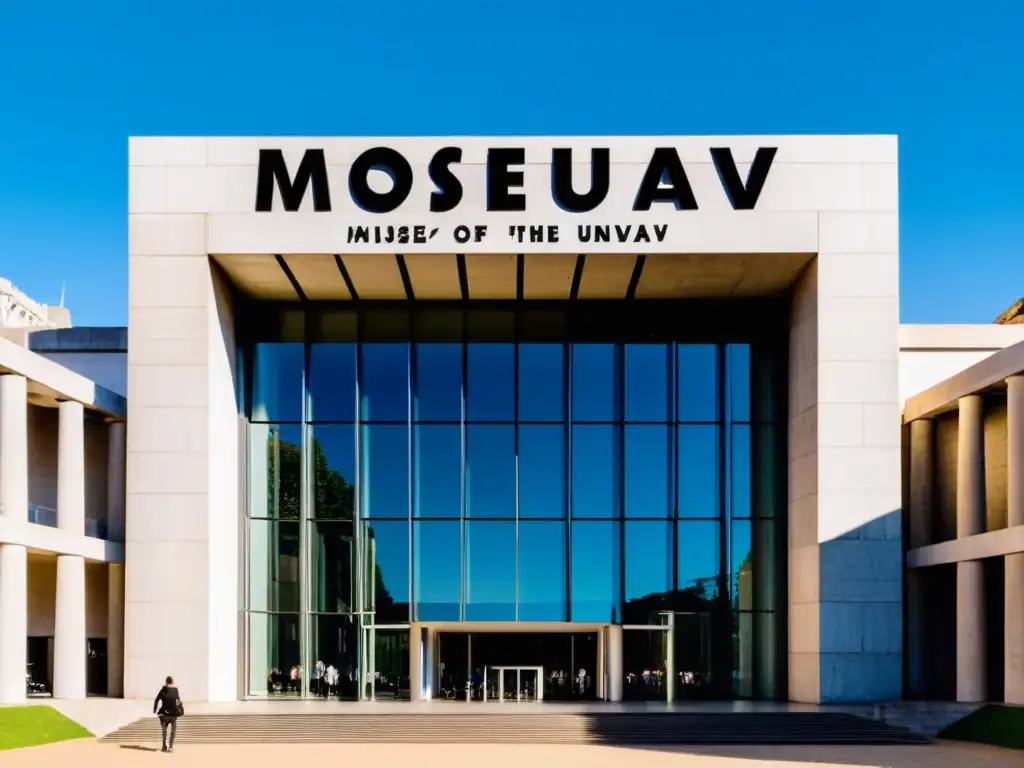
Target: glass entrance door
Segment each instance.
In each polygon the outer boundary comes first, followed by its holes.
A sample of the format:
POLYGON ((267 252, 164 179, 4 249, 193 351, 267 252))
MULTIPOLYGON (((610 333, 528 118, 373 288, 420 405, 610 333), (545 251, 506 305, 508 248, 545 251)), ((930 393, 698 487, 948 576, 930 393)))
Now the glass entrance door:
POLYGON ((486 667, 485 672, 485 680, 489 682, 485 686, 484 701, 543 701, 543 667, 526 666, 522 667, 503 667, 486 667))
POLYGON ((406 700, 410 699, 409 640, 409 627, 389 626, 369 626, 364 628, 363 659, 362 669, 366 670, 361 683, 361 698, 365 700, 406 700))

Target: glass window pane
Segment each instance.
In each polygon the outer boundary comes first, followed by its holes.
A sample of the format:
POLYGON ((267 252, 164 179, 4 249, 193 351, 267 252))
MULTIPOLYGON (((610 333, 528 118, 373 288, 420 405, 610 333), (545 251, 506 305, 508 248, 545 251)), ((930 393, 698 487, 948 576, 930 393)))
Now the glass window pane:
POLYGON ((414 525, 414 565, 415 615, 416 621, 460 621, 461 585, 461 523, 457 521, 417 521, 414 525))
POLYGON ((299 523, 262 520, 249 520, 248 525, 247 547, 248 551, 248 610, 257 611, 299 612, 300 608, 299 573, 299 523))
POLYGON ((409 514, 409 428, 404 425, 364 425, 361 432, 360 499, 360 513, 363 518, 377 517, 407 518, 409 514))
POLYGON ((598 425, 573 426, 573 437, 572 514, 574 518, 619 518, 620 497, 619 492, 619 427, 598 425))
POLYGON ((730 469, 731 479, 730 483, 731 489, 731 517, 736 518, 746 518, 751 516, 751 430, 750 425, 736 425, 731 428, 731 464, 730 469))
POLYGON ((482 517, 516 519, 516 476, 515 427, 511 425, 468 425, 467 430, 466 461, 466 481, 467 489, 466 516, 472 518, 482 517))
POLYGON ((251 518, 276 518, 298 520, 300 516, 302 427, 298 425, 283 425, 251 424, 249 430, 250 451, 248 472, 249 486, 248 512, 251 518))
POLYGON ((346 700, 354 700, 358 698, 358 663, 359 659, 357 643, 358 628, 353 617, 336 615, 313 615, 312 622, 311 661, 321 661, 325 667, 334 666, 338 672, 338 682, 330 688, 325 680, 316 681, 310 678, 310 694, 346 700))
POLYGON ((561 421, 564 417, 564 371, 563 348, 560 344, 519 344, 518 353, 519 421, 561 421))
POLYGON ((364 551, 364 562, 367 572, 366 576, 368 609, 375 611, 374 624, 400 623, 410 621, 410 557, 409 524, 404 521, 374 521, 366 526, 362 544, 364 551))
POLYGON ((414 419, 420 421, 444 421, 459 422, 462 417, 462 345, 458 343, 421 343, 415 345, 415 364, 414 419))
POLYGON ((518 481, 519 518, 565 518, 565 428, 561 425, 525 425, 519 428, 518 481))
POLYGON ((314 484, 314 497, 311 503, 310 517, 352 520, 354 511, 355 473, 355 429, 352 424, 340 425, 319 425, 310 427, 311 447, 313 452, 312 465, 314 484))
POLYGON ((730 559, 730 586, 734 608, 743 611, 748 610, 769 611, 775 609, 775 581, 776 563, 773 521, 756 519, 734 521, 731 528, 730 559))
POLYGON ((677 504, 679 518, 717 518, 721 515, 719 478, 720 474, 719 459, 719 427, 715 425, 683 425, 678 428, 678 473, 677 504))
POLYGON ((755 694, 754 668, 755 650, 755 644, 754 613, 740 613, 733 616, 736 638, 735 636, 736 657, 734 661, 734 674, 733 695, 742 698, 752 698, 755 694))
POLYGON ((301 691, 301 678, 297 669, 301 663, 300 619, 298 615, 249 613, 248 617, 249 643, 249 694, 258 696, 267 695, 299 695, 301 691))
POLYGON ((257 343, 254 350, 253 371, 253 399, 250 420, 259 422, 276 421, 302 421, 303 394, 304 345, 297 343, 257 343))
POLYGON ((588 421, 607 422, 619 420, 618 347, 613 344, 574 344, 572 350, 572 417, 574 421, 588 421))
POLYGON ((671 347, 663 344, 630 344, 625 346, 625 421, 661 422, 670 420, 669 383, 671 347))
POLYGON ((658 612, 668 608, 672 589, 674 565, 673 558, 673 538, 670 521, 629 521, 625 522, 624 558, 625 586, 624 622, 632 624, 658 624, 658 612))
POLYGON ((677 346, 678 362, 677 380, 678 384, 678 420, 682 422, 709 422, 718 420, 718 392, 717 347, 713 345, 681 345, 677 346))
POLYGON ((659 425, 627 425, 625 429, 625 518, 666 518, 672 515, 671 484, 672 465, 671 454, 671 427, 659 425))
POLYGON ((413 429, 414 441, 414 517, 461 518, 462 488, 462 428, 457 425, 415 425, 413 429))
POLYGON ((472 521, 466 524, 466 567, 467 575, 465 620, 470 621, 514 621, 516 617, 516 522, 472 521))
POLYGON ((472 343, 467 346, 467 421, 514 421, 515 349, 514 344, 502 344, 472 343))
POLYGON ((563 621, 567 619, 566 602, 566 560, 565 523, 548 521, 520 521, 518 531, 519 543, 518 592, 520 621, 563 621))
POLYGON ((587 521, 571 523, 571 621, 621 622, 620 589, 620 524, 608 521, 587 521))
POLYGON ((678 610, 699 612, 711 610, 713 601, 717 598, 720 569, 720 542, 721 528, 718 521, 679 521, 677 525, 677 555, 678 593, 677 600, 678 610))
POLYGON ((309 393, 310 397, 308 421, 355 421, 356 363, 356 343, 317 343, 310 345, 309 376, 309 393))
POLYGON ((729 394, 729 403, 730 417, 732 421, 750 422, 750 378, 751 374, 750 357, 750 346, 746 344, 732 344, 727 346, 726 359, 729 394))
POLYGON ((353 602, 353 573, 355 557, 352 522, 342 522, 316 523, 312 524, 311 561, 312 582, 310 586, 312 611, 322 613, 348 613, 355 610, 353 602))
POLYGON ((400 343, 374 343, 361 345, 360 391, 362 420, 371 421, 407 421, 409 416, 409 345, 400 343))

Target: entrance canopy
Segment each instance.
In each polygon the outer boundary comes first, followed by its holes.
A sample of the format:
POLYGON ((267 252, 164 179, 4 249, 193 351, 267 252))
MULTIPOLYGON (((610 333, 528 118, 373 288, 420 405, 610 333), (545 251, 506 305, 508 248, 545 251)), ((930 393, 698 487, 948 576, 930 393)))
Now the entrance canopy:
POLYGON ((517 299, 619 299, 734 298, 779 295, 788 290, 814 254, 593 254, 469 254, 224 254, 212 256, 242 293, 251 298, 276 301, 378 299, 386 300, 517 299))

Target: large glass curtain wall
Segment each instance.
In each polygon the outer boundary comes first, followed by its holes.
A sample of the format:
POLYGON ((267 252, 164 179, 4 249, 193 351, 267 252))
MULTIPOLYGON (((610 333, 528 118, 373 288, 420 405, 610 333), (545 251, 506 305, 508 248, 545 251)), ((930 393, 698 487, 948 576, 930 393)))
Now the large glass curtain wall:
POLYGON ((246 354, 249 429, 247 550, 249 694, 318 692, 314 673, 303 687, 301 665, 332 664, 340 671, 339 696, 358 694, 360 625, 400 625, 412 621, 591 622, 657 626, 672 611, 676 626, 693 626, 710 637, 677 641, 677 655, 710 647, 717 695, 768 698, 781 694, 779 596, 785 567, 780 539, 785 480, 775 371, 780 352, 770 342, 693 342, 544 338, 516 332, 475 339, 465 313, 459 313, 458 331, 420 336, 413 327, 381 332, 353 311, 324 317, 301 316, 281 341, 253 341, 246 354), (315 330, 330 322, 341 328, 327 341, 315 330))

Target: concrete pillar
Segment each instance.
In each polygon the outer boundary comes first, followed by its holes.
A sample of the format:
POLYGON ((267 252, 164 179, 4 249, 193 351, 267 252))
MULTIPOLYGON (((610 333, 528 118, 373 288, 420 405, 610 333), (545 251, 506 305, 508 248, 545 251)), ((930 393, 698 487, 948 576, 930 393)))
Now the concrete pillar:
MULTIPOLYGON (((985 591, 983 563, 978 560, 957 563, 957 700, 963 702, 979 702, 986 700, 986 626, 985 591)), ((964 538, 984 532, 986 527, 986 512, 983 401, 980 395, 971 395, 959 399, 958 471, 957 482, 957 538, 964 538)))
POLYGON ((419 624, 413 623, 410 627, 410 639, 409 644, 410 662, 409 666, 410 674, 410 700, 415 701, 420 701, 424 699, 424 686, 422 628, 419 624))
POLYGON ((0 704, 16 704, 24 701, 26 692, 25 676, 27 669, 27 551, 24 546, 9 544, 0 544, 0 704))
POLYGON ((438 692, 439 675, 438 664, 438 635, 435 629, 427 628, 424 634, 424 697, 429 700, 435 698, 438 692))
POLYGON ((125 507, 126 485, 126 423, 122 421, 113 421, 108 424, 107 505, 107 524, 109 541, 125 542, 125 507))
POLYGON ((85 531, 85 469, 84 446, 84 410, 82 404, 74 401, 60 401, 59 406, 57 498, 58 528, 82 536, 85 531))
MULTIPOLYGON (((1004 681, 1004 699, 1007 704, 1024 705, 1024 553, 1007 555, 1004 562, 1005 572, 1004 622, 1005 638, 1004 681)), ((1007 434, 1008 526, 1024 526, 1024 375, 1017 375, 1007 379, 1007 434)))
POLYGON ((55 648, 53 697, 64 699, 84 699, 86 695, 86 611, 85 588, 85 565, 83 556, 59 555, 57 562, 57 574, 54 641, 55 648))
POLYGON ((603 700, 607 699, 606 686, 606 630, 600 629, 597 635, 596 692, 598 699, 603 700))
POLYGON ((622 701, 623 683, 623 629, 621 625, 610 625, 608 628, 607 651, 608 687, 608 700, 614 702, 622 701))
POLYGON ((934 486, 934 425, 931 419, 920 419, 910 423, 909 512, 909 548, 913 549, 933 543, 931 534, 934 486))
POLYGON ((0 374, 0 514, 9 520, 26 521, 28 516, 28 451, 27 428, 27 382, 24 376, 0 374))
POLYGON ((108 566, 107 634, 107 697, 118 698, 123 697, 124 641, 124 565, 111 562, 108 566))

